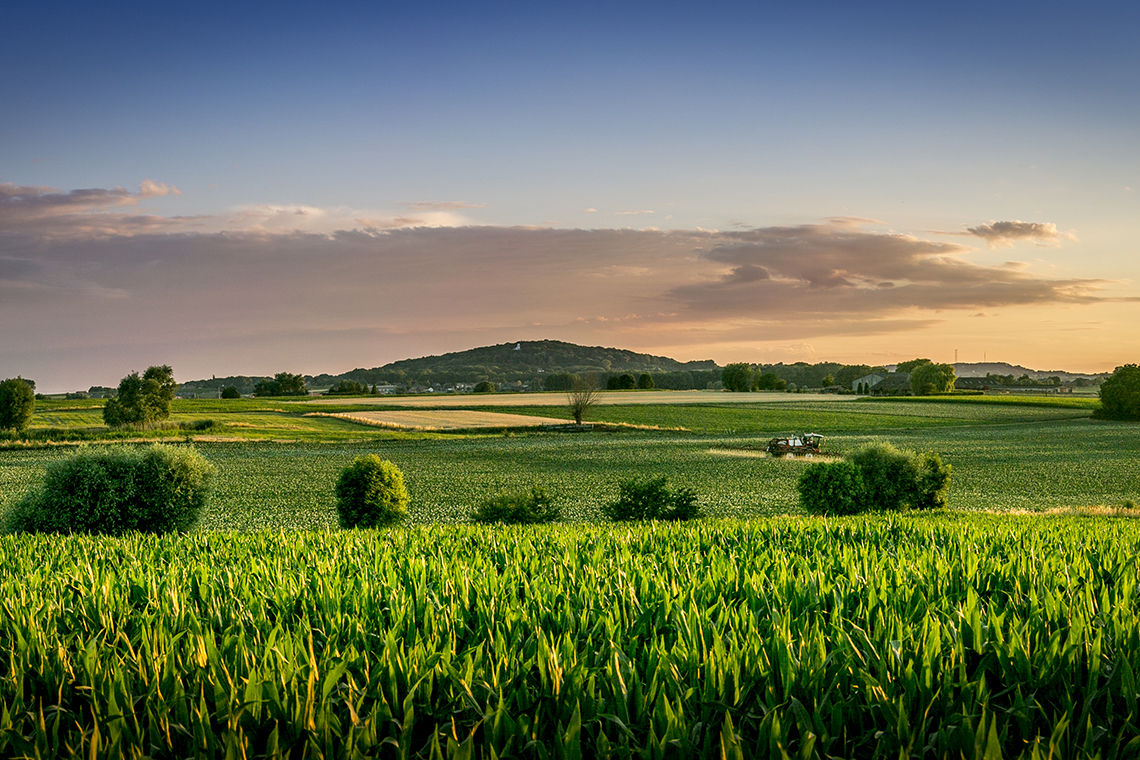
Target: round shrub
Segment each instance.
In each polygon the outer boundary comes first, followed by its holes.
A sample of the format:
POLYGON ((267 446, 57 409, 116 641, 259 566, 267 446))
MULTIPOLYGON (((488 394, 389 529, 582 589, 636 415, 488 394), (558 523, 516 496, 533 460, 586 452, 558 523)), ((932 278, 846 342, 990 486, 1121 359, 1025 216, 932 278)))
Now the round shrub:
POLYGON ((864 488, 864 498, 867 503, 866 508, 890 511, 900 511, 909 506, 915 494, 918 471, 916 457, 913 452, 904 452, 888 443, 869 443, 860 448, 849 459, 860 471, 864 488))
POLYGON ((18 531, 60 533, 68 532, 119 535, 132 531, 159 533, 188 530, 195 524, 208 499, 214 467, 192 447, 176 447, 156 444, 143 449, 120 446, 81 449, 73 455, 48 465, 42 486, 26 495, 8 516, 6 529, 18 531))
POLYGON ((36 397, 32 386, 20 377, 7 379, 0 383, 0 430, 9 429, 19 432, 25 429, 31 421, 35 407, 36 397))
POLYGON ((609 520, 617 522, 645 520, 662 520, 679 521, 697 519, 703 516, 696 502, 696 496, 690 489, 681 489, 675 492, 669 490, 666 486, 666 477, 660 477, 643 482, 634 480, 624 482, 619 485, 619 499, 603 507, 602 512, 609 520))
POLYGON ((339 521, 342 528, 369 528, 386 526, 399 522, 406 516, 409 500, 401 471, 390 461, 382 460, 374 453, 355 458, 353 463, 342 471, 335 488, 339 521))
POLYGON ((492 381, 483 380, 476 384, 473 389, 473 393, 494 393, 497 389, 492 381))
POLYGON ((811 465, 802 472, 798 482, 800 504, 808 513, 833 516, 856 514, 865 510, 865 491, 862 475, 859 468, 851 462, 841 461, 832 463, 819 463, 811 465))
POLYGON ((862 447, 846 462, 814 464, 804 471, 799 482, 800 503, 809 512, 829 515, 852 514, 873 510, 888 511, 920 510, 946 508, 950 482, 951 466, 943 463, 937 453, 904 451, 885 443, 871 443, 862 447))
POLYGON ((552 503, 544 488, 536 486, 529 492, 503 494, 483 502, 471 515, 472 521, 480 523, 525 524, 536 524, 554 522, 560 519, 560 509, 552 503))

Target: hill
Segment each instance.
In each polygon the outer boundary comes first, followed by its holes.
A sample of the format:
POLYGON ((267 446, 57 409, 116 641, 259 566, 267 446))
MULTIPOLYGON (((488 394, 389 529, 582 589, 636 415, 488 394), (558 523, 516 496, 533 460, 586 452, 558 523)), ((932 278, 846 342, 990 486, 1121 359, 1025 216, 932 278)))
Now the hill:
POLYGON ((1095 374, 1074 373, 1055 370, 1051 371, 1035 370, 1018 365, 1001 362, 991 362, 987 363, 959 363, 953 364, 958 377, 984 377, 989 374, 1000 375, 1012 375, 1017 378, 1025 375, 1034 380, 1039 380, 1054 377, 1059 377, 1063 383, 1080 378, 1089 379, 1104 378, 1110 376, 1110 372, 1095 374))
MULTIPOLYGON (((710 373, 719 379, 720 367, 712 360, 688 362, 621 349, 583 346, 560 341, 545 340, 507 343, 434 356, 402 360, 372 369, 356 369, 341 375, 321 375, 311 378, 311 387, 328 387, 343 379, 370 384, 426 385, 430 384, 471 383, 487 380, 500 385, 537 387, 545 375, 564 373, 604 376, 623 373, 660 375, 710 373)), ((702 380, 701 387, 711 380, 702 380)))
MULTIPOLYGON (((359 368, 340 374, 322 374, 306 378, 310 389, 325 389, 347 380, 369 385, 393 385, 417 389, 454 387, 489 380, 502 389, 531 390, 557 386, 547 380, 553 375, 594 375, 604 388, 607 377, 619 374, 651 374, 657 388, 684 389, 714 387, 721 379, 721 367, 712 360, 681 362, 671 358, 614 348, 584 346, 560 341, 544 340, 512 342, 444 354, 401 360, 370 369, 359 368)), ((846 365, 828 362, 813 364, 798 362, 793 364, 758 364, 758 371, 774 373, 793 387, 819 387, 829 374, 839 385, 848 385, 853 379, 877 369, 866 365, 846 365)), ((954 365, 959 377, 984 377, 988 374, 1023 376, 1038 379, 1056 376, 1066 383, 1080 378, 1093 379, 1111 374, 1091 375, 1058 371, 1041 371, 1001 362, 986 363, 958 363, 954 365)), ((260 377, 232 376, 187 382, 180 386, 179 393, 212 395, 224 386, 236 386, 242 394, 249 394, 260 377)))

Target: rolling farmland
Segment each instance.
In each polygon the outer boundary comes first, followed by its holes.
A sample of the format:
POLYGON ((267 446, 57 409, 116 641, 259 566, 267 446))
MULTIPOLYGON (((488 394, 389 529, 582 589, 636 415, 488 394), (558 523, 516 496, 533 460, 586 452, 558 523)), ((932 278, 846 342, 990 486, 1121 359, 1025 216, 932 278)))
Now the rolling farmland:
MULTIPOLYGON (((0 753, 5 756, 608 757, 999 757, 1134 757, 1139 746, 1136 671, 1140 656, 1140 521, 1021 513, 1120 503, 1140 496, 1140 439, 1133 424, 1092 421, 1082 403, 809 400, 787 397, 758 404, 614 404, 598 409, 594 419, 663 429, 488 433, 399 432, 308 413, 385 413, 363 405, 286 405, 273 401, 180 403, 164 438, 190 439, 218 470, 215 496, 196 533, 158 538, 0 536, 1 633, 10 654, 0 689, 0 753), (825 520, 800 516, 794 483, 807 462, 764 458, 762 445, 775 433, 808 428, 826 434, 825 450, 839 457, 874 439, 938 453, 954 467, 948 513, 825 520), (384 532, 337 530, 332 487, 341 468, 363 453, 378 453, 403 469, 411 498, 409 526, 384 532), (694 492, 711 519, 686 525, 605 525, 600 513, 623 479, 661 476, 694 492), (483 498, 545 486, 568 524, 527 528, 484 528, 462 523, 483 498), (210 418, 217 424, 201 435, 177 428, 179 422, 210 418)), ((41 477, 45 464, 74 450, 70 444, 0 449, 0 502, 7 506, 41 477)), ((502 414, 559 418, 564 409, 473 405, 468 409, 392 409, 421 415, 502 414)), ((98 408, 68 409, 41 411, 77 428, 97 429, 98 408)))

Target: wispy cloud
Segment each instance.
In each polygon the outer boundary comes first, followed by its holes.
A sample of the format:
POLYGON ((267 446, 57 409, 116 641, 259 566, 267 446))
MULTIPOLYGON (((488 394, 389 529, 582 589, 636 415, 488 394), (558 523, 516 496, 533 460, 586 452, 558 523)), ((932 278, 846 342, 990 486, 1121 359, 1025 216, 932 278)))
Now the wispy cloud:
POLYGON ((622 211, 613 212, 615 216, 636 215, 652 214, 656 213, 652 210, 624 210, 622 211))
POLYGON ((463 201, 399 201, 396 205, 412 208, 418 210, 455 210, 464 209, 485 208, 487 204, 468 203, 463 201))

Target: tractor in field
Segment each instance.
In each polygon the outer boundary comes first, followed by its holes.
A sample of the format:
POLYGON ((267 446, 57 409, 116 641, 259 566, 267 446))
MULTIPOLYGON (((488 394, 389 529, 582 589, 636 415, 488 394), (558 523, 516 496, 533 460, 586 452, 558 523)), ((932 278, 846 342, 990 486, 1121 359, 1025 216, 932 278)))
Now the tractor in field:
POLYGON ((820 454, 823 436, 813 433, 805 433, 805 434, 777 437, 770 440, 766 449, 771 456, 791 458, 797 456, 802 456, 808 459, 820 454))

